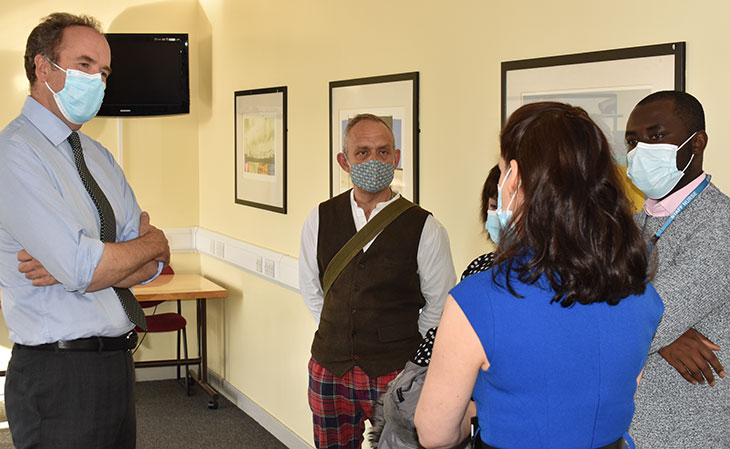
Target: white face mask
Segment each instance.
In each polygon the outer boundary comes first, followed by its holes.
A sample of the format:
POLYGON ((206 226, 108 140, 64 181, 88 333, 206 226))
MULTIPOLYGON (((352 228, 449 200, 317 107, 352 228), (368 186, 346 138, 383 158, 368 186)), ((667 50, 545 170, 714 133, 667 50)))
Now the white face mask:
POLYGON ((677 170, 676 155, 679 149, 689 142, 698 132, 695 132, 679 146, 667 143, 651 144, 640 142, 627 155, 628 162, 627 175, 637 187, 649 198, 656 199, 663 198, 676 186, 693 160, 694 153, 683 170, 677 170))

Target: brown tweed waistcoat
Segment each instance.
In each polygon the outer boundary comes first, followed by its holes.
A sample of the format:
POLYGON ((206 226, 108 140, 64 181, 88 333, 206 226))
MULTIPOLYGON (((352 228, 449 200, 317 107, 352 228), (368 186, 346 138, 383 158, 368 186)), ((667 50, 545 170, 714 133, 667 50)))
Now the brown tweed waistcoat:
MULTIPOLYGON (((422 339, 418 329, 419 310, 426 304, 419 287, 417 252, 423 226, 429 213, 419 207, 413 207, 402 214, 380 233, 366 252, 360 251, 343 270, 325 297, 319 325, 312 346, 312 354, 315 360, 333 374, 341 377, 356 364, 370 377, 377 377, 402 368, 413 355, 422 339)), ((319 226, 317 256, 321 283, 327 265, 337 252, 356 233, 350 202, 350 192, 348 191, 319 205, 319 226)))

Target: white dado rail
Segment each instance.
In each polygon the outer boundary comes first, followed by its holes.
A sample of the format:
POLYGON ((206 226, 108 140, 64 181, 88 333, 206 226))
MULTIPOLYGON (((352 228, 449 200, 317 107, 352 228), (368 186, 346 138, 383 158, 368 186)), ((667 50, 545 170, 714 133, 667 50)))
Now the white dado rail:
POLYGON ((171 251, 176 253, 185 252, 197 252, 211 256, 288 288, 299 291, 298 272, 298 259, 248 243, 228 237, 200 227, 190 227, 186 228, 167 228, 163 230, 168 239, 171 251))

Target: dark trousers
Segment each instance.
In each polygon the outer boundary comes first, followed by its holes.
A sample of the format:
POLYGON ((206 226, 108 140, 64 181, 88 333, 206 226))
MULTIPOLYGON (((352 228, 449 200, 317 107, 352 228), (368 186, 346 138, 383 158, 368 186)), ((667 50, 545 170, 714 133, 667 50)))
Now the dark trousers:
POLYGON ((128 449, 136 447, 136 425, 133 390, 134 386, 134 366, 131 353, 125 350, 102 352, 60 352, 23 349, 15 344, 7 371, 5 389, 6 412, 14 445, 18 449, 44 448, 63 449, 94 449, 99 448, 128 449))

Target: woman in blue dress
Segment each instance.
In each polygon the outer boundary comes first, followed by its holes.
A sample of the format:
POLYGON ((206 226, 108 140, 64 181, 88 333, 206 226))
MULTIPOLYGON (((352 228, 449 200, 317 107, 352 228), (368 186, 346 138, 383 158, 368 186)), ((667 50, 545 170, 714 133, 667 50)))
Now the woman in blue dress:
POLYGON ((648 280, 646 249, 632 218, 631 207, 624 194, 606 137, 583 109, 560 103, 547 102, 525 105, 513 113, 500 135, 500 178, 497 213, 486 227, 499 242, 492 269, 466 278, 452 290, 444 310, 424 387, 416 410, 415 421, 420 443, 427 448, 451 448, 467 437, 471 418, 476 415, 479 423, 478 443, 485 448, 516 449, 587 449, 632 447, 627 431, 634 411, 633 398, 654 332, 663 312, 662 302, 648 280))

